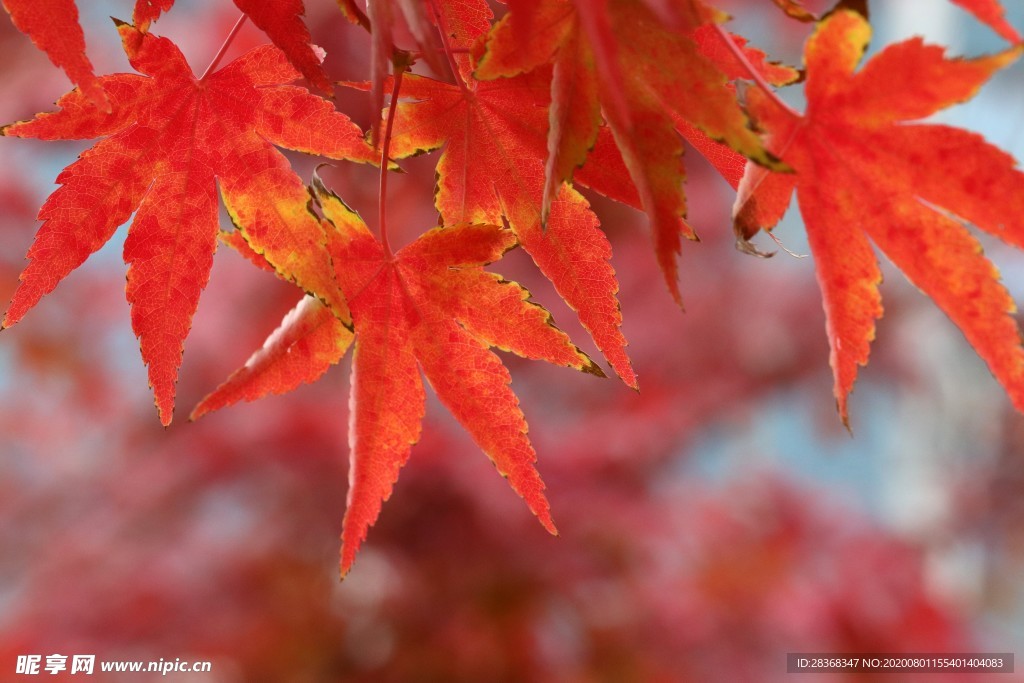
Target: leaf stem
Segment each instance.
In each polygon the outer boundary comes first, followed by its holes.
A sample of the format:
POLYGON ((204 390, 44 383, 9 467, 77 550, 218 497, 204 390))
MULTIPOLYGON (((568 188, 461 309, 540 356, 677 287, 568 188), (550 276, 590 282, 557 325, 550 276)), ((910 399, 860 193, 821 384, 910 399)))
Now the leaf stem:
POLYGON ((447 22, 445 18, 438 8, 436 0, 429 0, 428 5, 433 15, 439 31, 443 48, 455 81, 464 95, 468 95, 470 91, 461 73, 455 58, 453 49, 449 42, 449 36, 447 22))
POLYGON ((742 50, 736 43, 731 35, 719 24, 713 23, 714 28, 725 45, 752 79, 766 94, 773 102, 789 115, 797 119, 801 118, 801 114, 792 108, 783 100, 779 96, 758 70, 753 65, 742 50))
POLYGON ((393 254, 388 239, 386 219, 387 189, 389 158, 389 149, 402 78, 407 66, 406 62, 393 61, 393 85, 384 135, 381 145, 381 154, 378 211, 378 223, 381 242, 387 260, 392 260, 393 254))
POLYGON ((215 70, 225 55, 228 48, 236 36, 247 19, 247 16, 244 12, 233 27, 217 53, 199 80, 202 82, 215 70))

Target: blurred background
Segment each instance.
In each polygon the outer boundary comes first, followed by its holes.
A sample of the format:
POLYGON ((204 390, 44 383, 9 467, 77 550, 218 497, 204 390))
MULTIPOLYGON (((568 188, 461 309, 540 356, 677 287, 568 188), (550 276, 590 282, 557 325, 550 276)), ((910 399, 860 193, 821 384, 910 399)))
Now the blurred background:
MULTIPOLYGON (((852 439, 835 414, 821 305, 810 258, 753 259, 732 248, 730 189, 692 149, 687 158, 690 216, 704 241, 683 246, 684 315, 672 303, 655 268, 644 216, 588 194, 614 245, 626 331, 642 391, 638 395, 615 382, 505 356, 526 415, 561 537, 549 537, 477 448, 431 396, 423 436, 346 581, 337 581, 338 538, 347 487, 348 358, 314 386, 187 422, 190 408, 245 360, 299 298, 297 291, 222 248, 186 348, 174 425, 160 428, 124 301, 121 250, 125 229, 14 328, 0 334, 0 680, 13 680, 18 654, 95 653, 100 660, 210 660, 212 673, 167 675, 162 680, 220 682, 782 681, 788 652, 1013 652, 1024 639, 1024 421, 953 325, 890 266, 882 289, 887 312, 851 403, 852 439)), ((37 225, 34 218, 60 170, 92 143, 0 139, 0 300, 10 298, 37 225)), ((873 2, 874 48, 917 33, 971 55, 1003 49, 997 37, 946 0, 873 2)), ((69 83, 3 16, 0 25, 0 121, 11 122, 48 109, 69 83)), ((941 120, 982 132, 993 143, 1024 157, 1024 66, 999 75, 976 100, 942 115, 941 120)), ((179 2, 153 29, 177 41, 196 71, 202 72, 239 15, 232 2, 179 2)), ((409 160, 392 184, 388 203, 395 243, 403 243, 437 222, 432 203, 434 154, 409 160)), ((335 79, 364 79, 369 40, 344 22, 332 1, 306 0, 308 23, 335 79)), ((807 27, 787 20, 767 1, 717 3, 736 15, 735 28, 781 60, 798 65, 807 27)), ((96 73, 129 70, 108 15, 129 19, 132 2, 78 2, 96 73)), ((526 284, 580 345, 593 354, 589 339, 521 252, 513 251, 494 270, 526 284)), ((367 217, 376 215, 376 171, 341 165, 323 171, 327 183, 367 217)), ((1024 257, 983 240, 1014 295, 1024 298, 1024 257)), ((339 106, 365 127, 371 118, 368 96, 339 90, 339 106)), ((798 216, 791 215, 776 233, 789 250, 808 253, 798 216)), ((232 46, 229 57, 266 40, 250 23, 232 46)), ((1012 24, 1024 30, 1024 5, 1008 1, 1012 24)), ((295 155, 292 160, 305 178, 318 161, 295 155)), ((156 675, 109 674, 109 680, 158 680, 156 675)), ((933 680, 973 680, 966 675, 941 674, 933 680)), ((800 681, 847 679, 803 674, 800 681)))

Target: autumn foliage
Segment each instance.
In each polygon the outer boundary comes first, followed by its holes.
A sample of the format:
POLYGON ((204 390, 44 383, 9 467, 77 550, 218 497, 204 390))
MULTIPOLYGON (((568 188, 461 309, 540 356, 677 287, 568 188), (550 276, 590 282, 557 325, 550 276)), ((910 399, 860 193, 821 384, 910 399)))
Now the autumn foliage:
POLYGON ((499 275, 502 255, 520 246, 579 320, 612 374, 630 388, 645 391, 628 356, 611 242, 582 188, 645 213, 653 246, 650 263, 677 304, 689 303, 678 274, 701 255, 685 189, 684 147, 699 151, 737 191, 732 228, 741 251, 764 255, 750 240, 778 224, 795 190, 821 292, 839 418, 848 425, 848 396, 868 355, 882 309, 877 247, 944 311, 985 361, 1018 410, 1024 411, 1024 356, 1012 300, 967 225, 1024 248, 1024 176, 1011 157, 972 132, 920 120, 971 96, 1024 49, 996 2, 958 0, 1008 43, 1002 52, 976 58, 955 57, 917 38, 893 44, 862 64, 871 29, 861 3, 843 2, 817 16, 796 2, 775 2, 794 21, 814 22, 801 65, 780 65, 729 29, 729 16, 700 0, 510 0, 499 18, 485 0, 369 1, 366 10, 347 0, 336 3, 355 32, 370 31, 371 55, 367 80, 334 83, 311 40, 301 0, 234 1, 242 16, 207 70, 195 73, 174 43, 155 32, 174 1, 130 3, 116 29, 135 74, 94 75, 72 0, 3 0, 13 20, 77 85, 52 111, 3 127, 4 136, 50 140, 99 140, 57 176, 58 187, 39 209, 40 226, 2 325, 10 328, 132 219, 124 247, 131 318, 162 425, 170 424, 184 346, 220 242, 296 287, 297 304, 260 350, 194 409, 191 417, 314 382, 352 349, 349 483, 342 537, 341 574, 346 574, 420 436, 428 385, 551 534, 556 528, 511 376, 495 349, 602 377, 607 373, 560 329, 524 287, 499 275), (436 152, 435 225, 417 225, 409 245, 390 245, 387 180, 410 157, 436 152), (319 175, 299 176, 281 150, 381 167, 375 231, 319 175), (236 32, 247 20, 272 41, 221 65, 236 32), (368 99, 374 114, 363 131, 348 114, 368 99), (802 88, 807 104, 801 113, 783 99, 787 87, 802 88), (219 225, 221 204, 233 225, 219 225))

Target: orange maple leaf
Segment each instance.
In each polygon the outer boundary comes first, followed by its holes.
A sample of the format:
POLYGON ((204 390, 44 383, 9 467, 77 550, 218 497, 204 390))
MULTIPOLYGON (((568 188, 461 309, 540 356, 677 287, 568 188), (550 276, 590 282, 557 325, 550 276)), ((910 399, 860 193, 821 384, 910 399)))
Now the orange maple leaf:
POLYGON ((326 101, 301 88, 285 85, 299 76, 279 49, 267 45, 251 51, 217 72, 196 79, 176 46, 170 41, 119 23, 118 28, 131 65, 144 75, 116 74, 98 79, 113 107, 109 114, 90 106, 77 89, 58 100, 59 111, 4 127, 3 135, 53 140, 105 137, 57 176, 60 186, 47 200, 38 214, 43 223, 28 254, 29 261, 2 325, 9 328, 65 277, 110 239, 116 229, 136 211, 124 248, 131 316, 162 423, 171 421, 175 384, 185 338, 210 271, 217 238, 217 186, 230 215, 251 245, 291 281, 323 298, 341 318, 348 314, 323 245, 326 239, 318 221, 309 213, 307 189, 274 145, 340 159, 376 163, 376 155, 365 142, 358 127, 326 101))
POLYGON ((926 45, 918 37, 888 47, 856 72, 870 36, 870 24, 858 13, 840 10, 821 22, 805 48, 807 112, 801 117, 757 89, 747 95, 752 116, 771 136, 770 148, 796 170, 794 175, 771 174, 750 164, 737 201, 738 232, 748 237, 753 230, 742 219, 752 200, 773 214, 772 225, 785 210, 786 199, 795 185, 823 297, 835 395, 841 419, 848 424, 847 401, 860 365, 865 365, 882 309, 878 288, 881 278, 871 241, 953 320, 1007 391, 1017 409, 1024 411, 1024 357, 1019 330, 1011 315, 1016 305, 999 281, 996 268, 982 253, 981 246, 959 221, 967 221, 1013 245, 1024 248, 1023 175, 1012 158, 973 133, 945 125, 908 123, 971 97, 993 73, 1019 57, 1021 47, 978 59, 947 59, 940 47, 926 45))
MULTIPOLYGON (((483 223, 434 228, 391 256, 357 215, 315 178, 313 188, 331 238, 328 245, 351 308, 355 334, 352 387, 350 491, 343 525, 341 571, 346 574, 420 433, 426 398, 420 375, 421 369, 434 391, 549 531, 555 533, 543 484, 534 466, 536 454, 527 437, 527 424, 510 387, 510 374, 490 347, 604 376, 600 369, 555 326, 548 311, 530 301, 527 290, 483 269, 517 244, 512 231, 483 223)), ((282 393, 319 376, 346 353, 354 335, 317 300, 306 297, 246 365, 196 407, 193 418, 241 400, 251 400, 270 393, 282 393)))

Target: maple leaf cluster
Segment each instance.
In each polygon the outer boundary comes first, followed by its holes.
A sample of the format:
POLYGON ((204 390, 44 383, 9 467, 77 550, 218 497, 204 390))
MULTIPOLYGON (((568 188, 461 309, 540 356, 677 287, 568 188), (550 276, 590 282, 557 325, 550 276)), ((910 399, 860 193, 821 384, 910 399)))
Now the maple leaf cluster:
POLYGON ((57 176, 58 187, 39 210, 40 227, 2 325, 10 328, 132 218, 124 248, 128 302, 161 423, 170 424, 183 349, 220 241, 304 291, 302 300, 247 363, 196 407, 191 417, 314 381, 353 348, 350 485, 342 535, 341 573, 347 572, 420 435, 427 383, 549 531, 556 531, 510 374, 495 349, 604 377, 603 369, 567 337, 525 289, 486 268, 520 246, 579 319, 614 374, 630 389, 640 386, 626 351, 611 246, 580 186, 646 213, 657 266, 672 298, 682 304, 678 275, 684 240, 698 239, 687 218, 683 148, 693 146, 737 189, 733 226, 740 248, 759 254, 748 240, 778 223, 795 189, 821 287, 838 413, 848 423, 847 400, 882 313, 875 245, 957 323, 1019 409, 1024 411, 1024 358, 1012 300, 964 222, 1024 248, 1024 177, 1011 157, 971 132, 917 121, 974 95, 993 73, 1016 60, 1024 47, 995 0, 956 0, 1011 44, 1004 52, 972 59, 954 58, 916 38, 889 46, 859 69, 871 26, 854 2, 841 2, 819 17, 792 0, 774 3, 793 19, 813 23, 801 70, 778 64, 726 28, 730 17, 701 0, 511 0, 498 20, 485 0, 368 1, 365 12, 350 0, 336 2, 355 30, 371 32, 369 81, 333 84, 305 25, 303 0, 234 1, 243 15, 206 71, 196 76, 175 44, 151 30, 174 0, 136 0, 131 23, 114 21, 125 52, 136 74, 94 75, 72 0, 3 0, 13 20, 79 87, 57 100, 57 111, 3 127, 2 135, 53 140, 102 138, 57 176), (436 151, 436 223, 397 251, 388 243, 387 178, 407 157, 436 151), (278 148, 381 168, 377 234, 317 176, 301 179, 278 148), (248 19, 273 41, 218 68, 235 34, 248 19), (368 92, 378 116, 365 132, 338 108, 368 92), (797 113, 775 89, 802 82, 807 110, 797 113), (222 202, 234 227, 222 231, 217 215, 222 202), (317 92, 292 84, 303 76, 317 92))

